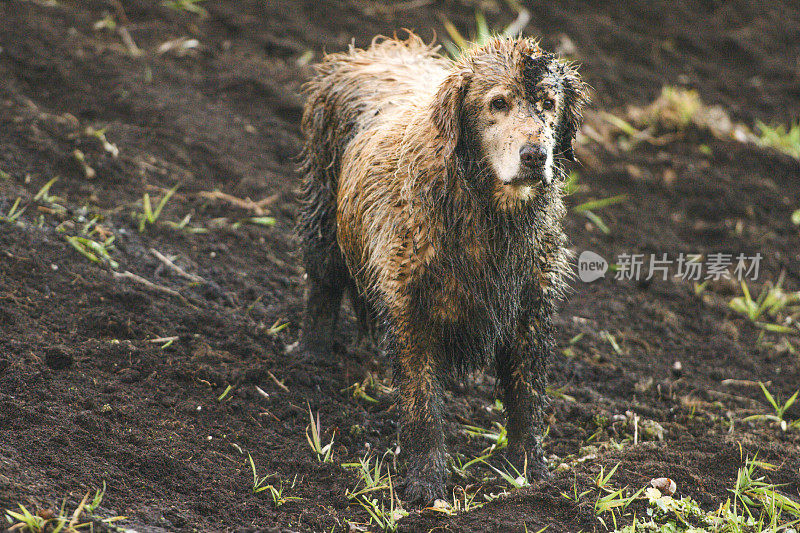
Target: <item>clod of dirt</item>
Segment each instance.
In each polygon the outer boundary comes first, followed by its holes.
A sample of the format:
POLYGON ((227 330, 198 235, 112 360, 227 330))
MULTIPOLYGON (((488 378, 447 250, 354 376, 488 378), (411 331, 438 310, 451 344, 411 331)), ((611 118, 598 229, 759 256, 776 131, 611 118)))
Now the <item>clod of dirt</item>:
MULTIPOLYGON (((62 370, 70 367, 73 363, 73 357, 67 352, 63 346, 57 345, 47 349, 45 356, 45 362, 50 369, 57 370, 62 370)), ((0 366, 2 366, 1 362, 0 366)))
POLYGON ((131 368, 127 368, 119 372, 118 377, 122 383, 133 383, 139 381, 141 378, 141 373, 137 370, 131 368))

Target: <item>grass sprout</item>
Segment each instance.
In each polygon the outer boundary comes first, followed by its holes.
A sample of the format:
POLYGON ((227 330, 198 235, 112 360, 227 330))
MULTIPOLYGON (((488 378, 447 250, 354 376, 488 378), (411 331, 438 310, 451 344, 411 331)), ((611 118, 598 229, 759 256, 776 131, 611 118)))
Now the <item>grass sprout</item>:
MULTIPOLYGON (((302 499, 298 497, 283 496, 284 487, 284 481, 280 480, 277 488, 272 484, 267 484, 267 480, 276 474, 269 474, 262 477, 258 475, 252 456, 248 452, 248 458, 253 476, 253 494, 258 494, 262 492, 268 492, 272 498, 276 508, 281 506, 289 501, 302 499)), ((295 487, 297 477, 296 474, 289 488, 292 489, 295 487)))
POLYGON ((268 227, 274 226, 277 220, 273 217, 265 216, 257 216, 255 217, 248 217, 240 220, 231 224, 231 229, 237 229, 245 224, 256 225, 268 227))
POLYGON ((232 385, 227 385, 227 386, 223 392, 218 398, 219 403, 220 402, 224 401, 227 396, 228 396, 233 389, 232 385))
POLYGON ((497 468, 485 461, 482 462, 501 477, 508 484, 515 489, 519 489, 530 485, 527 468, 528 466, 527 456, 526 455, 522 473, 512 464, 508 462, 508 468, 504 468, 503 470, 497 468))
POLYGON ((23 214, 26 208, 18 209, 22 198, 18 197, 12 205, 8 212, 4 215, 0 215, 0 221, 10 223, 15 223, 19 217, 23 214))
POLYGON ((628 197, 626 194, 622 194, 607 198, 590 201, 583 203, 573 207, 573 211, 577 213, 582 213, 586 211, 600 209, 627 201, 628 197))
POLYGON ((60 197, 52 195, 51 196, 49 192, 52 186, 57 182, 59 178, 55 177, 50 180, 44 185, 43 185, 35 195, 33 199, 35 201, 43 201, 51 203, 57 203, 62 200, 60 197))
POLYGON ((161 5, 177 11, 188 12, 203 17, 208 17, 208 11, 199 4, 205 0, 163 0, 161 5))
POLYGON ((310 419, 310 425, 306 427, 306 435, 307 441, 312 450, 320 462, 332 462, 334 438, 335 438, 335 431, 329 443, 323 445, 321 439, 321 433, 322 433, 319 413, 317 413, 316 420, 309 406, 308 412, 310 419))
POLYGON ((386 452, 381 459, 367 455, 356 463, 343 464, 344 467, 356 469, 359 480, 355 488, 346 492, 347 497, 365 509, 370 517, 370 521, 386 532, 393 532, 397 530, 399 520, 408 515, 408 512, 403 509, 395 492, 391 469, 385 458, 392 452, 386 452), (385 502, 387 495, 389 502, 385 502))
POLYGON ((800 291, 790 292, 783 290, 782 285, 786 274, 782 272, 775 284, 768 282, 762 289, 758 296, 754 299, 745 281, 741 281, 742 296, 736 297, 730 300, 729 307, 736 312, 745 316, 758 327, 766 331, 777 333, 792 334, 800 333, 798 322, 800 315, 800 291))
POLYGON ((346 468, 355 468, 357 474, 359 478, 358 485, 351 491, 347 489, 346 494, 349 499, 354 499, 376 491, 389 490, 391 483, 391 474, 388 466, 385 460, 386 454, 381 459, 367 455, 360 459, 358 463, 346 463, 341 465, 346 468))
POLYGON ((468 425, 462 425, 464 432, 471 437, 478 437, 489 440, 492 444, 481 452, 481 456, 488 456, 508 446, 508 437, 506 427, 498 422, 494 422, 494 429, 489 429, 468 425))
POLYGON ((800 159, 800 120, 789 124, 788 129, 785 125, 769 126, 758 120, 755 125, 759 135, 759 143, 763 146, 771 147, 783 152, 795 158, 800 159))
POLYGON ((793 422, 787 421, 784 417, 786 412, 797 400, 800 393, 800 388, 782 404, 773 396, 762 382, 758 383, 764 395, 774 410, 775 414, 759 414, 746 417, 743 421, 762 420, 766 420, 773 421, 779 424, 784 433, 789 427, 800 429, 800 419, 793 422))
POLYGON ((113 248, 112 244, 115 236, 111 236, 101 242, 86 237, 76 236, 65 236, 65 238, 72 247, 82 255, 94 263, 105 264, 113 269, 117 269, 120 265, 111 256, 110 252, 113 248))
POLYGON ((101 129, 96 129, 92 127, 87 127, 85 130, 85 134, 92 137, 96 138, 102 145, 104 150, 110 154, 115 158, 119 156, 119 149, 114 143, 109 142, 105 134, 106 130, 105 128, 101 129))
POLYGON ((157 222, 166 204, 175 193, 179 187, 179 185, 177 185, 165 193, 154 209, 152 205, 150 197, 148 193, 143 194, 143 213, 138 214, 139 222, 139 232, 143 233, 147 225, 152 225, 157 222))
POLYGON ((602 232, 607 235, 611 233, 610 229, 605 223, 600 216, 595 213, 596 210, 627 201, 628 196, 623 194, 607 198, 589 201, 578 205, 572 208, 573 212, 584 215, 591 222, 602 232))
POLYGON ((165 221, 166 225, 174 229, 181 230, 185 231, 191 234, 202 234, 209 233, 209 229, 197 226, 189 226, 189 222, 191 221, 192 215, 191 213, 185 216, 181 221, 177 222, 169 221, 165 221))
POLYGON ((483 11, 475 11, 475 27, 471 38, 464 37, 449 18, 443 17, 442 22, 450 39, 443 39, 444 47, 452 57, 456 58, 460 56, 463 51, 472 47, 486 45, 495 35, 512 36, 520 34, 530 19, 530 12, 526 9, 516 0, 506 0, 506 4, 517 14, 516 19, 501 31, 497 31, 490 28, 483 11))
POLYGON ((619 344, 616 339, 612 334, 604 330, 599 333, 600 338, 607 341, 611 346, 614 351, 617 355, 623 355, 623 352, 619 344))

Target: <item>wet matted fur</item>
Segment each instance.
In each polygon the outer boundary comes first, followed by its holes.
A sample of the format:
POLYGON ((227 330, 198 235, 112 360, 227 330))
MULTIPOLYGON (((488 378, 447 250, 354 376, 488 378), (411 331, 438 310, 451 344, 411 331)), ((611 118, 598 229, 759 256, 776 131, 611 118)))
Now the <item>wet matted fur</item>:
POLYGON ((494 363, 504 395, 509 443, 505 456, 521 471, 525 463, 534 478, 548 475, 541 445, 546 365, 553 344, 552 307, 566 287, 568 260, 561 220, 566 212, 562 201, 563 159, 573 159, 572 144, 586 99, 586 88, 574 69, 526 38, 498 38, 452 62, 413 34, 406 39, 376 38, 368 49, 326 55, 308 85, 302 127, 306 140, 303 165, 305 194, 300 223, 308 285, 301 348, 316 357, 328 356, 344 291, 348 290, 363 329, 371 331, 376 323, 394 367, 401 421, 401 452, 409 458, 405 487, 406 499, 428 501, 444 495, 446 459, 442 395, 447 375, 494 363))

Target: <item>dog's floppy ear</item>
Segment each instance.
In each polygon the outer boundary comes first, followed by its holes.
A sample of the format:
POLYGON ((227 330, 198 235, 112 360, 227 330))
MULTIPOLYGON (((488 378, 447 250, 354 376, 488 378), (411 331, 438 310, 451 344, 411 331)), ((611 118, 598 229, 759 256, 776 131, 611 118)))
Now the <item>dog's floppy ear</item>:
POLYGON ((431 120, 443 142, 442 151, 446 160, 450 159, 455 151, 460 139, 461 131, 461 117, 463 102, 469 80, 470 72, 466 67, 448 75, 439 87, 431 105, 431 120))
POLYGON ((588 100, 588 87, 580 78, 576 71, 570 66, 562 64, 561 69, 564 97, 564 106, 558 132, 556 152, 562 157, 571 161, 575 161, 573 142, 582 121, 582 111, 588 100))

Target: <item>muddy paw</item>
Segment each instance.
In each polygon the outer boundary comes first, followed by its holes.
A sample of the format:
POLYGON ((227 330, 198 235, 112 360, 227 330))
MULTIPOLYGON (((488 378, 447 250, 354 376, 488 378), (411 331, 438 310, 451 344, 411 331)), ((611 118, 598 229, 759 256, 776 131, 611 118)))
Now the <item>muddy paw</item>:
POLYGON ((426 479, 419 476, 408 476, 402 488, 402 493, 406 502, 422 505, 430 505, 437 499, 443 499, 445 491, 444 483, 437 480, 426 479))
POLYGON ((547 479, 551 477, 547 462, 543 455, 535 451, 529 451, 521 449, 518 450, 507 448, 504 457, 506 466, 511 471, 511 467, 521 474, 526 472, 528 481, 547 479))

